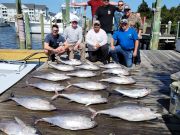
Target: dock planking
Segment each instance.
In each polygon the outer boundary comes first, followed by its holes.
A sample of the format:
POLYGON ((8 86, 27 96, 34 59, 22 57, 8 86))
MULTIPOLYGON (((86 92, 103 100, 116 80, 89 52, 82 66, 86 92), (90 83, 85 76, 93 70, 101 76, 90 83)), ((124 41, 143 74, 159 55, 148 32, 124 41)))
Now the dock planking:
MULTIPOLYGON (((108 104, 90 105, 91 108, 98 110, 109 108, 117 105, 122 102, 137 102, 145 105, 162 114, 162 118, 154 120, 142 122, 130 122, 117 118, 113 118, 109 116, 103 115, 98 115, 95 119, 98 124, 98 126, 92 129, 85 130, 79 131, 71 131, 67 130, 54 126, 52 126, 44 122, 39 122, 36 126, 40 132, 44 135, 108 135, 160 135, 180 134, 180 120, 168 113, 169 103, 169 98, 170 90, 169 85, 172 81, 170 75, 179 71, 180 71, 180 53, 175 51, 165 50, 150 51, 152 50, 142 50, 141 53, 142 62, 141 64, 141 68, 135 70, 134 68, 130 69, 133 78, 136 79, 137 83, 133 85, 119 85, 104 83, 108 86, 107 90, 97 92, 108 98, 108 104), (127 97, 122 96, 112 90, 117 86, 126 89, 141 88, 145 87, 153 89, 152 90, 151 94, 143 98, 137 99, 131 99, 127 97), (111 93, 109 97, 109 93, 111 93)), ((14 115, 20 118, 30 125, 34 123, 35 119, 43 117, 52 116, 57 114, 70 113, 78 113, 86 115, 91 117, 91 114, 85 106, 77 103, 71 102, 64 98, 59 98, 52 102, 58 109, 58 110, 50 112, 36 111, 32 111, 28 110, 21 106, 17 106, 15 102, 11 101, 0 103, 0 119, 13 119, 14 115)), ((50 68, 43 68, 38 71, 34 71, 30 74, 29 74, 6 92, 0 96, 0 101, 6 98, 13 92, 15 96, 34 95, 42 96, 48 98, 52 97, 54 93, 45 92, 32 87, 26 85, 26 79, 30 82, 38 82, 42 81, 45 82, 47 81, 35 78, 30 78, 36 74, 42 74, 48 72, 60 72, 50 68)), ((100 80, 102 78, 106 78, 111 75, 102 74, 98 76, 86 79, 74 77, 69 80, 67 80, 71 83, 90 81, 100 80)), ((70 93, 85 90, 74 87, 71 87, 63 93, 70 93)), ((66 81, 59 81, 59 83, 67 87, 68 82, 66 81)), ((98 75, 104 69, 96 72, 98 75)))

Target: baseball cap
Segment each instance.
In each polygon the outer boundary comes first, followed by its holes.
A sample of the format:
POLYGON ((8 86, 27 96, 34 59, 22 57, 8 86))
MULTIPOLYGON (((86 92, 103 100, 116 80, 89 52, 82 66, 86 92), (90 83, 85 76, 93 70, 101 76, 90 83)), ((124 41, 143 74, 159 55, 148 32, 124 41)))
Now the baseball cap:
POLYGON ((95 24, 99 24, 100 26, 100 21, 99 20, 96 20, 92 23, 95 24))
POLYGON ((124 10, 130 10, 132 9, 128 6, 130 5, 125 5, 124 8, 124 10))
POLYGON ((77 22, 80 21, 76 18, 73 18, 72 17, 71 22, 77 22))
POLYGON ((123 19, 119 22, 122 23, 123 23, 127 24, 128 22, 128 20, 127 19, 123 19))

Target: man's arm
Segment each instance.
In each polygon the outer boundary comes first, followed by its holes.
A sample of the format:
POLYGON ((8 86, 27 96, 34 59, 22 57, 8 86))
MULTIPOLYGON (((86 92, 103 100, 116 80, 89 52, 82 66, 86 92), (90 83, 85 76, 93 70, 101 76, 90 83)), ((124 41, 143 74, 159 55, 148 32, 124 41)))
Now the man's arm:
POLYGON ((88 6, 88 4, 89 3, 85 2, 76 3, 75 2, 70 4, 73 6, 88 6))
POLYGON ((133 54, 133 57, 136 57, 137 56, 137 52, 139 43, 139 40, 136 40, 135 42, 135 46, 133 54))
POLYGON ((57 52, 56 49, 54 49, 48 45, 50 44, 46 42, 44 44, 44 49, 50 51, 54 52, 55 54, 57 52))

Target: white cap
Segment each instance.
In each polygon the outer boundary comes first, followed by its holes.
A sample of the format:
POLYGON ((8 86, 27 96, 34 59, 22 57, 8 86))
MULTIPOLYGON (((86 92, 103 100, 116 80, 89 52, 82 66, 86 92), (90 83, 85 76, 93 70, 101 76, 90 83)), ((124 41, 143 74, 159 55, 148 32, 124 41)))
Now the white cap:
POLYGON ((69 21, 74 22, 78 22, 80 20, 78 19, 74 17, 75 18, 73 18, 69 21))

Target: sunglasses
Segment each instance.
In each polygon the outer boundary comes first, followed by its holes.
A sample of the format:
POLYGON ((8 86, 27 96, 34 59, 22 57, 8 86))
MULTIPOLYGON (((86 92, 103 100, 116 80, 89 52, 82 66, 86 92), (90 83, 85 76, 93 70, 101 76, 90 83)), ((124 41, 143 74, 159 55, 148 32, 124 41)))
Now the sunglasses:
POLYGON ((103 2, 109 2, 109 0, 103 0, 103 2))
POLYGON ((53 30, 53 32, 58 32, 60 30, 53 30))
POLYGON ((118 4, 118 6, 123 6, 125 4, 118 4))
POLYGON ((77 24, 79 22, 74 21, 71 23, 77 24))

